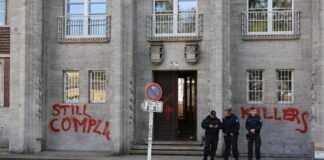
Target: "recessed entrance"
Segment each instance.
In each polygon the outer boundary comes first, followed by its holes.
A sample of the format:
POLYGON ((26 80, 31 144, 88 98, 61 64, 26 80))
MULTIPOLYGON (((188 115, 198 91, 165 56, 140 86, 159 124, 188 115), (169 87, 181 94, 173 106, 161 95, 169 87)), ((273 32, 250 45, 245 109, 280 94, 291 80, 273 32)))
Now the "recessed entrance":
POLYGON ((156 113, 154 116, 154 140, 196 140, 197 122, 197 71, 154 71, 154 81, 162 86, 163 94, 161 101, 163 101, 164 105, 163 113, 156 113))

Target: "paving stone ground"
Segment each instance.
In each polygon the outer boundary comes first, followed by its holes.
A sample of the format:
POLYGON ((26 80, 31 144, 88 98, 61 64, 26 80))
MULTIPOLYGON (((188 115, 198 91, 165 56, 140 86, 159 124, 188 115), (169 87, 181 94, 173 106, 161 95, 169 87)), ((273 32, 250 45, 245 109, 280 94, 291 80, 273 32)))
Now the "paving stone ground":
MULTIPOLYGON (((108 153, 100 152, 69 152, 51 151, 47 151, 39 153, 31 154, 17 154, 9 153, 5 151, 1 151, 3 152, 0 152, 0 159, 9 160, 145 160, 147 159, 145 155, 137 155, 117 156, 113 156, 108 153)), ((161 156, 153 155, 151 160, 202 160, 202 156, 161 156)), ((311 158, 262 158, 262 160, 311 160, 311 158)), ((241 157, 240 160, 247 160, 247 158, 245 157, 241 157)), ((216 158, 216 160, 221 160, 224 158, 216 158)), ((235 159, 231 159, 229 160, 233 160, 235 159)))

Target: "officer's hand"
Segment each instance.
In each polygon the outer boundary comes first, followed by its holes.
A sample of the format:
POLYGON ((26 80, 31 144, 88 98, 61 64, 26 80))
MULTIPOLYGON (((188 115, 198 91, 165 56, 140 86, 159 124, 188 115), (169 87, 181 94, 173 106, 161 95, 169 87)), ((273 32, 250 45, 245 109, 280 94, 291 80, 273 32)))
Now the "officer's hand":
POLYGON ((235 134, 231 133, 229 134, 232 136, 235 134))
POLYGON ((251 129, 250 132, 254 134, 255 133, 255 129, 251 129))
POLYGON ((222 134, 226 137, 228 135, 225 133, 222 134))
POLYGON ((219 126, 218 125, 214 125, 214 128, 218 128, 219 126))
POLYGON ((213 128, 213 125, 209 125, 209 128, 213 128))

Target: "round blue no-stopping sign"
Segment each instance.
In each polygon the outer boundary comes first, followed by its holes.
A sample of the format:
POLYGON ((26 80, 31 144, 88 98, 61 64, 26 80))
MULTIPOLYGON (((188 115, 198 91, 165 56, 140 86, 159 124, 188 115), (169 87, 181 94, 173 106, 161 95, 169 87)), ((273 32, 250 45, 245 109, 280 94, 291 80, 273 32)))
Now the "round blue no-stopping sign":
POLYGON ((149 83, 151 84, 147 85, 145 92, 147 100, 152 101, 158 101, 162 96, 162 90, 160 86, 161 85, 159 85, 156 83, 149 83))

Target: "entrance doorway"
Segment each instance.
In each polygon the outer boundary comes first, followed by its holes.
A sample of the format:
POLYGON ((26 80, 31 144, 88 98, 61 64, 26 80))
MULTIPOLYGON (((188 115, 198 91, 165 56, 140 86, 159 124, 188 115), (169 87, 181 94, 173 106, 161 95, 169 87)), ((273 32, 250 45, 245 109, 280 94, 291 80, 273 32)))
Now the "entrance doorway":
POLYGON ((163 91, 163 95, 160 101, 163 101, 163 113, 155 113, 154 118, 154 140, 172 140, 170 141, 179 140, 183 141, 192 140, 196 140, 197 128, 197 71, 154 71, 154 81, 161 86, 163 91))

